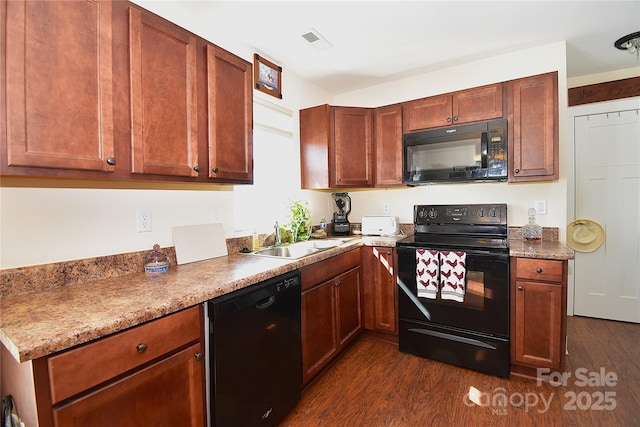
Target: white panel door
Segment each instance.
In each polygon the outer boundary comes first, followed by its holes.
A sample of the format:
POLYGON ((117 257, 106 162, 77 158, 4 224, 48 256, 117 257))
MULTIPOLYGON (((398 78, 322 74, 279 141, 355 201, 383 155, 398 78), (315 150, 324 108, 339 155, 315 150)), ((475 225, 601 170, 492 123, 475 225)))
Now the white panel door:
POLYGON ((640 110, 631 110, 575 117, 575 219, 593 219, 605 228, 605 241, 601 247, 590 253, 575 252, 575 290, 574 313, 578 315, 631 322, 640 322, 640 110))

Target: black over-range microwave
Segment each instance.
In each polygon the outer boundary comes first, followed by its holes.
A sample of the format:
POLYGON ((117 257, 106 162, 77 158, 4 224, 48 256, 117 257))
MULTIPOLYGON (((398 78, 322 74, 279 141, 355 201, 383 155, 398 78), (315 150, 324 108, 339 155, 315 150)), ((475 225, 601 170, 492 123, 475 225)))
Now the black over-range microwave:
POLYGON ((404 184, 411 186, 443 182, 506 181, 508 172, 507 165, 507 119, 417 132, 403 135, 404 184))

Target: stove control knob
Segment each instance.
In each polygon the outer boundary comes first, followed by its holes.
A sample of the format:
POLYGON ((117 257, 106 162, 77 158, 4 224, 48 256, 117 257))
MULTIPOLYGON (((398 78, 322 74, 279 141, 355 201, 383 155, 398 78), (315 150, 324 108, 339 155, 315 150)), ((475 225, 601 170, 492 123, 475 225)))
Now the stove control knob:
POLYGON ((487 215, 486 211, 482 208, 477 211, 477 216, 481 218, 485 217, 487 215))
POLYGON ((497 209, 491 209, 489 212, 489 216, 493 218, 495 218, 499 217, 499 213, 497 209))
POLYGON ((438 216, 438 213, 436 209, 432 208, 428 213, 429 218, 434 219, 438 216))
POLYGON ((417 213, 417 216, 422 219, 423 219, 427 216, 427 212, 423 209, 419 209, 417 213))

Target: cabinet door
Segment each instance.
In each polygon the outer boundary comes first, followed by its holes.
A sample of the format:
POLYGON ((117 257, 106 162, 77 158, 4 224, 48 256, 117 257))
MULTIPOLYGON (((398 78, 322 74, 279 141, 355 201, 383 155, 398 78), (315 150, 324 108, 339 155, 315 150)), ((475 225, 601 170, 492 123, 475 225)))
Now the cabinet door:
POLYGON ((446 126, 452 122, 452 106, 453 98, 449 93, 448 95, 435 96, 412 101, 405 103, 403 108, 404 122, 404 132, 409 132, 436 127, 446 126))
POLYGON ((121 425, 159 426, 163 425, 199 427, 205 424, 206 407, 204 406, 202 351, 200 344, 195 344, 142 370, 121 379, 107 386, 94 391, 53 410, 54 426, 76 426, 109 427, 121 425))
POLYGON ((489 120, 503 117, 503 88, 502 83, 493 85, 489 85, 462 91, 454 94, 452 104, 453 124, 485 120, 489 120))
POLYGON ((300 151, 301 173, 301 188, 306 189, 326 189, 331 187, 329 180, 330 158, 329 144, 330 136, 330 108, 327 104, 300 110, 300 151))
POLYGON ((207 78, 208 128, 209 177, 236 182, 253 183, 252 116, 252 68, 251 64, 220 48, 207 44, 207 78))
POLYGON ((331 360, 338 350, 336 333, 337 329, 335 312, 336 308, 336 302, 334 288, 334 282, 330 280, 303 292, 301 300, 302 306, 301 312, 302 334, 302 349, 303 383, 307 383, 312 378, 331 360))
POLYGON ((196 39, 183 29, 161 19, 150 13, 131 7, 129 11, 130 74, 131 96, 130 102, 131 114, 131 123, 132 173, 157 174, 175 176, 198 176, 197 168, 198 164, 196 46, 196 39))
POLYGON ((373 185, 372 116, 371 109, 346 107, 334 107, 331 120, 333 132, 333 150, 335 162, 335 169, 334 174, 336 187, 367 187, 373 185))
POLYGON ((3 166, 15 166, 112 172, 114 168, 113 104, 112 89, 112 11, 110 2, 94 1, 53 2, 45 1, 10 1, 3 4, 6 34, 6 61, 4 74, 6 79, 6 132, 2 132, 6 141, 6 155, 3 166))
POLYGON ((339 276, 334 280, 334 284, 336 292, 336 305, 339 347, 341 348, 348 344, 363 328, 361 278, 361 268, 357 267, 339 276))
POLYGON ((402 118, 402 105, 395 105, 393 106, 379 108, 375 110, 374 123, 375 128, 374 137, 375 145, 374 156, 376 165, 375 186, 385 187, 402 185, 403 169, 402 118))
POLYGON ((557 72, 529 77, 510 82, 509 87, 509 171, 509 181, 522 181, 555 180, 559 175, 558 115, 557 72))
POLYGON ((515 300, 515 333, 513 337, 512 352, 513 363, 521 363, 538 367, 547 367, 557 369, 561 369, 562 333, 562 286, 558 284, 549 284, 537 282, 521 281, 516 281, 513 296, 515 300))
POLYGON ((373 280, 374 290, 373 294, 374 298, 374 319, 375 329, 378 330, 393 333, 397 333, 397 288, 395 270, 395 249, 384 247, 373 247, 374 263, 374 275, 373 280))

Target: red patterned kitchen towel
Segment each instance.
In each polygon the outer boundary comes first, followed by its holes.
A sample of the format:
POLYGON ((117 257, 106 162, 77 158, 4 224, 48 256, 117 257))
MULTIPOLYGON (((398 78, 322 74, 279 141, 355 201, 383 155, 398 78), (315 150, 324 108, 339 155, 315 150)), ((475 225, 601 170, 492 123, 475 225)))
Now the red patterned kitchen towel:
POLYGON ((466 280, 465 282, 466 270, 466 253, 453 251, 440 251, 440 276, 441 298, 444 300, 453 300, 459 302, 464 302, 466 280))
POLYGON ((416 280, 418 297, 423 297, 431 299, 435 299, 437 295, 438 289, 439 261, 439 252, 434 250, 422 249, 416 249, 416 280))

